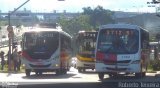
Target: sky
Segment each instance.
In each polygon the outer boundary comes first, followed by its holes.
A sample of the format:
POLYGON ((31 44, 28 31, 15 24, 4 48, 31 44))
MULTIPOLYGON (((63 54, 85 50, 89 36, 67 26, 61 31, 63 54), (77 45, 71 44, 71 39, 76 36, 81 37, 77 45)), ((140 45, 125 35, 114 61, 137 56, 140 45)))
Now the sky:
MULTIPOLYGON (((118 11, 135 12, 155 12, 155 7, 147 7, 150 6, 154 6, 151 4, 147 4, 147 2, 151 2, 153 0, 67 0, 63 1, 51 0, 30 0, 29 2, 24 5, 21 9, 27 8, 25 9, 30 10, 33 12, 53 12, 55 9, 58 13, 59 12, 66 10, 66 12, 80 12, 84 11, 81 9, 84 7, 90 7, 94 9, 94 8, 98 6, 98 5, 103 6, 104 9, 108 9, 114 11, 118 11)), ((4 12, 13 11, 15 7, 16 8, 18 7, 27 0, 0 0, 0 8, 1 12, 4 12)))

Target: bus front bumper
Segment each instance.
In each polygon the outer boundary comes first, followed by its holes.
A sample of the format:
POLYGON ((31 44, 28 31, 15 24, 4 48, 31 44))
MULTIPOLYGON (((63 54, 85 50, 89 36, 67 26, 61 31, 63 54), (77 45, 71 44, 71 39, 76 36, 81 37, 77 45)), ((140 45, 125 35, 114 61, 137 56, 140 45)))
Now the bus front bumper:
POLYGON ((135 64, 121 65, 106 65, 102 63, 96 63, 95 66, 96 72, 105 72, 105 73, 109 72, 120 73, 124 73, 122 72, 127 73, 137 73, 141 72, 140 64, 135 64))
POLYGON ((77 59, 77 63, 76 67, 79 68, 91 69, 95 69, 95 62, 93 62, 81 61, 77 59))

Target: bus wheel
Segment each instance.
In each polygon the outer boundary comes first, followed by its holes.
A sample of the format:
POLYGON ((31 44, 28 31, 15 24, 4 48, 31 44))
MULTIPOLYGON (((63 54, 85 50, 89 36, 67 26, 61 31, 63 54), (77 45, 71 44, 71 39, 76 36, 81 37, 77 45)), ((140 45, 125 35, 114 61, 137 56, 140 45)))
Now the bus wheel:
POLYGON ((135 73, 135 77, 140 78, 143 76, 142 72, 138 73, 135 73))
POLYGON ((145 77, 146 76, 146 72, 142 72, 142 77, 145 77))
POLYGON ((70 67, 65 70, 70 71, 70 67))
POLYGON ((113 75, 111 74, 107 74, 110 76, 108 77, 113 77, 113 75))
POLYGON ((146 76, 146 72, 148 68, 147 69, 148 64, 146 65, 145 66, 145 70, 146 71, 142 72, 142 76, 145 77, 146 76))
POLYGON ((112 77, 113 78, 118 76, 119 75, 115 73, 113 74, 108 74, 110 78, 112 77))
POLYGON ((85 68, 82 69, 84 73, 86 70, 85 68))
POLYGON ((43 72, 41 71, 39 71, 39 75, 42 75, 43 72))
POLYGON ((102 80, 104 79, 104 73, 98 73, 99 79, 102 80))
POLYGON ((42 75, 42 73, 43 72, 39 71, 34 72, 37 74, 35 75, 42 75))
POLYGON ((63 69, 63 74, 66 74, 67 73, 67 69, 63 69))
POLYGON ((26 76, 30 76, 31 70, 29 69, 25 69, 26 76))
POLYGON ((75 63, 74 68, 76 68, 76 64, 75 63))
POLYGON ((60 69, 57 69, 56 71, 56 75, 60 75, 61 73, 60 69))
POLYGON ((38 75, 38 71, 35 71, 35 74, 38 75))
POLYGON ((82 71, 82 69, 80 68, 78 68, 78 72, 81 73, 82 71))
POLYGON ((61 69, 60 72, 60 74, 65 74, 65 70, 67 69, 61 69))

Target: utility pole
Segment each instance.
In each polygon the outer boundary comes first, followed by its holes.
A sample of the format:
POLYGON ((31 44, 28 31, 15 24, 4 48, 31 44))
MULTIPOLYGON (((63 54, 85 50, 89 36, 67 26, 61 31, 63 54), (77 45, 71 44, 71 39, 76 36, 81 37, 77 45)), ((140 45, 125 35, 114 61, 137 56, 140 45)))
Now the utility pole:
MULTIPOLYGON (((7 28, 9 41, 9 47, 8 58, 9 62, 8 67, 8 72, 11 71, 11 44, 13 43, 14 39, 14 34, 13 27, 11 25, 10 19, 12 14, 15 12, 24 5, 31 0, 28 0, 21 5, 15 9, 14 10, 14 11, 9 12, 8 15, 8 27, 7 28)), ((13 46, 12 49, 13 51, 13 46)))
POLYGON ((0 25, 0 30, 1 34, 0 39, 0 48, 2 45, 2 29, 0 25))

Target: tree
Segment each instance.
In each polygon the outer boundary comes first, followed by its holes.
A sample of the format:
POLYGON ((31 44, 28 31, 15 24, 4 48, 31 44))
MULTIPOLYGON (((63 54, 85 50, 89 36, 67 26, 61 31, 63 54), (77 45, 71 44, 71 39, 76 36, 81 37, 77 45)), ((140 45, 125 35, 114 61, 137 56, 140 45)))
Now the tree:
POLYGON ((92 25, 95 29, 101 25, 107 24, 110 23, 114 23, 113 17, 112 16, 114 13, 112 11, 103 9, 103 7, 99 6, 96 7, 96 8, 92 10, 90 7, 83 8, 83 14, 85 15, 89 15, 90 17, 90 25, 92 25))
POLYGON ((64 16, 61 16, 58 21, 58 22, 62 27, 62 29, 72 35, 73 35, 79 31, 83 30, 86 31, 96 30, 100 25, 102 25, 110 23, 114 23, 114 20, 111 18, 113 18, 112 16, 114 13, 112 11, 103 9, 103 7, 99 6, 94 9, 94 10, 89 7, 83 8, 84 11, 83 12, 81 15, 73 18, 68 18, 64 16))
POLYGON ((155 37, 157 38, 155 39, 159 41, 160 39, 160 33, 157 33, 155 37))
POLYGON ((4 26, 7 25, 7 21, 0 21, 0 26, 4 26))
POLYGON ((78 31, 85 30, 85 31, 89 31, 93 29, 93 28, 94 27, 90 26, 89 21, 89 16, 87 15, 80 15, 80 16, 70 19, 67 18, 63 16, 61 17, 60 18, 58 22, 62 27, 63 30, 72 35, 75 35, 73 34, 78 33, 78 31))

